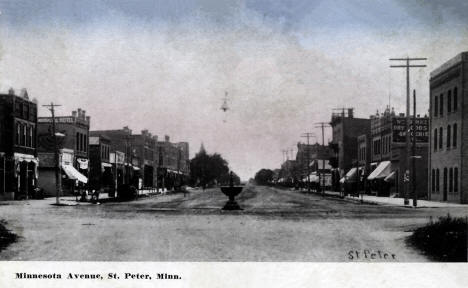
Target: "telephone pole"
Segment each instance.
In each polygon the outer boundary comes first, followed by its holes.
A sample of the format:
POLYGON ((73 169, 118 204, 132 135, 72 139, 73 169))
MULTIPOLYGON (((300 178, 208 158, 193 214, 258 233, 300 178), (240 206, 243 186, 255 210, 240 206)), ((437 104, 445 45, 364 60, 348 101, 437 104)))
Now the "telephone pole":
POLYGON ((42 106, 47 108, 50 110, 52 117, 52 128, 54 144, 54 153, 55 167, 56 189, 56 204, 59 205, 60 203, 60 198, 59 198, 62 193, 61 172, 61 168, 59 156, 59 151, 57 137, 56 133, 55 116, 55 107, 58 107, 62 105, 60 105, 54 104, 52 101, 51 104, 47 105, 42 105, 42 106))
POLYGON ((305 151, 306 149, 307 157, 307 189, 309 194, 310 192, 310 138, 312 137, 316 137, 314 133, 307 132, 301 135, 302 136, 300 137, 307 138, 307 145, 305 151))
MULTIPOLYGON (((410 146, 410 133, 409 129, 410 113, 410 68, 419 68, 426 67, 426 65, 421 65, 419 64, 415 65, 411 65, 409 61, 424 61, 428 58, 411 58, 407 57, 405 58, 390 58, 389 61, 405 61, 406 63, 402 65, 390 65, 390 68, 406 68, 406 84, 407 88, 406 115, 406 153, 407 157, 406 158, 406 170, 405 172, 407 176, 409 174, 410 158, 411 149, 410 146)), ((408 197, 409 191, 409 180, 405 184, 404 205, 409 205, 409 201, 408 197)))
MULTIPOLYGON (((326 122, 317 122, 315 127, 317 128, 321 128, 322 138, 322 149, 324 149, 324 128, 327 127, 332 127, 326 122)), ((318 169, 316 170, 318 171, 320 188, 322 191, 322 196, 324 196, 324 187, 322 187, 322 180, 321 174, 318 169)), ((322 159, 322 171, 326 170, 325 169, 325 161, 326 160, 322 159)), ((326 180, 324 178, 323 176, 323 180, 326 180)), ((326 181, 323 181, 324 182, 326 181)))
POLYGON ((413 206, 417 208, 417 201, 416 180, 416 159, 421 157, 416 156, 416 92, 417 91, 413 90, 413 123, 412 128, 413 126, 412 133, 413 131, 412 140, 412 173, 411 177, 413 198, 413 206))

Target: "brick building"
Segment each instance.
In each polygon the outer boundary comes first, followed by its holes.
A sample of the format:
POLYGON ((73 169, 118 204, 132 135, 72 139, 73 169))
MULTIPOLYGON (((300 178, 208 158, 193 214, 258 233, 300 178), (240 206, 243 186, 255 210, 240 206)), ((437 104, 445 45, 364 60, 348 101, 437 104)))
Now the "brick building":
POLYGON ((143 178, 141 171, 141 160, 137 148, 133 144, 132 130, 126 126, 121 129, 109 130, 97 130, 89 132, 91 136, 104 136, 110 140, 110 162, 114 167, 114 174, 117 179, 117 186, 124 184, 130 184, 136 187, 143 186, 143 178))
POLYGON ((188 179, 190 172, 189 145, 187 142, 170 143, 170 137, 166 135, 164 141, 157 141, 157 156, 158 188, 165 189, 172 189, 184 184, 188 179))
POLYGON ((338 160, 337 167, 332 173, 333 179, 333 189, 340 189, 339 181, 348 173, 350 169, 355 168, 358 157, 357 150, 358 137, 361 135, 370 133, 370 119, 360 118, 354 118, 354 110, 351 108, 346 110, 344 109, 339 113, 332 113, 331 122, 333 137, 331 145, 335 148, 335 152, 338 160))
MULTIPOLYGON (((62 190, 65 195, 72 195, 79 192, 80 190, 87 189, 87 185, 89 172, 89 137, 90 117, 86 115, 86 111, 79 108, 77 111, 73 111, 71 116, 55 116, 56 131, 59 144, 59 151, 60 163, 62 170, 62 190)), ((38 145, 39 169, 39 186, 44 189, 45 195, 52 196, 56 195, 55 172, 55 162, 54 154, 55 150, 52 126, 52 117, 39 117, 37 128, 38 145)))
POLYGON ((112 164, 111 159, 111 141, 107 136, 103 135, 93 136, 90 132, 89 143, 89 158, 90 162, 89 179, 89 188, 95 190, 114 194, 116 190, 115 173, 115 165, 112 164))
MULTIPOLYGON (((411 166, 407 167, 407 158, 413 155, 407 155, 406 146, 406 118, 404 113, 397 115, 388 106, 382 114, 371 115, 370 170, 370 174, 366 173, 372 191, 382 196, 387 196, 391 194, 396 194, 403 197, 406 190, 411 188, 408 184, 407 188, 404 180, 406 170, 411 170, 411 166)), ((416 132, 416 146, 415 155, 417 156, 415 164, 415 174, 411 173, 411 177, 416 177, 416 190, 420 199, 427 199, 427 180, 429 125, 429 118, 417 115, 416 120, 416 126, 413 125, 413 118, 410 119, 410 127, 411 135, 414 135, 414 128, 416 132)), ((410 190, 407 196, 411 198, 410 190)))
POLYGON ((430 125, 429 172, 430 176, 428 183, 430 200, 464 203, 468 203, 468 149, 468 95, 467 91, 468 83, 468 51, 459 54, 430 73, 430 125))
POLYGON ((28 198, 33 189, 37 186, 37 170, 38 162, 36 145, 37 121, 37 104, 29 99, 28 92, 24 89, 21 91, 20 96, 15 95, 14 89, 10 89, 8 94, 0 94, 0 200, 19 199, 28 198))
POLYGON ((140 163, 139 167, 141 170, 142 183, 143 187, 151 188, 157 186, 157 168, 156 170, 157 164, 156 149, 157 137, 155 134, 154 136, 147 130, 142 130, 140 134, 135 134, 131 135, 132 142, 132 146, 136 153, 136 156, 140 159, 140 163))

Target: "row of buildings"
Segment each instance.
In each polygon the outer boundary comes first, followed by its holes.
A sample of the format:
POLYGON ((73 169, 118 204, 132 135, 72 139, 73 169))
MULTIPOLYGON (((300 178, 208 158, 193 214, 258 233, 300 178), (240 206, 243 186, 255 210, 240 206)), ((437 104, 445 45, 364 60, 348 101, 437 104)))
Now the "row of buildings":
POLYGON ((189 174, 189 146, 187 142, 172 143, 167 135, 162 140, 145 129, 138 134, 127 127, 115 130, 91 130, 91 119, 84 110, 78 109, 67 116, 55 116, 55 138, 53 133, 52 117, 38 117, 37 101, 29 99, 28 92, 24 88, 18 96, 11 88, 7 94, 0 94, 0 199, 27 199, 37 187, 42 188, 46 196, 55 196, 56 190, 55 167, 55 139, 57 139, 62 179, 62 190, 65 195, 73 195, 85 190, 105 191, 113 194, 119 186, 126 184, 142 189, 156 189, 169 190, 181 185, 186 181, 189 174))
POLYGON ((277 172, 279 182, 303 183, 307 175, 314 181, 325 181, 320 185, 338 191, 347 190, 353 192, 362 192, 384 196, 396 195, 402 197, 409 194, 410 183, 413 179, 418 198, 423 199, 461 203, 468 203, 468 139, 468 51, 457 55, 430 73, 430 103, 427 116, 411 115, 409 127, 411 142, 415 141, 415 151, 408 154, 406 147, 406 115, 395 111, 389 107, 367 118, 355 118, 353 108, 343 110, 331 114, 332 141, 325 146, 317 144, 309 145, 299 143, 296 158, 285 161, 277 172), (307 166, 324 160, 329 166, 323 165, 321 169, 307 166), (319 146, 325 152, 319 155, 315 152, 319 146), (321 179, 317 180, 315 175, 322 175, 321 179), (414 158, 415 169, 412 168, 414 158))

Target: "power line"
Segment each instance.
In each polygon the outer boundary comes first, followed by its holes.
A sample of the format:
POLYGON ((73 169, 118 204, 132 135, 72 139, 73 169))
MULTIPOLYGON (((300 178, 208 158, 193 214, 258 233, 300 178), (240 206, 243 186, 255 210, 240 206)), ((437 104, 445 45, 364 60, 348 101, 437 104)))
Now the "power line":
MULTIPOLYGON (((327 127, 332 127, 326 122, 317 122, 315 126, 317 128, 321 128, 322 138, 322 149, 325 147, 324 142, 324 128, 327 127)), ((317 169, 319 177, 319 184, 322 191, 322 196, 324 196, 324 187, 322 187, 322 178, 319 169, 317 169)), ((325 161, 326 160, 322 159, 322 171, 326 170, 325 169, 325 161)))
POLYGON ((60 198, 59 198, 62 193, 61 173, 61 169, 60 165, 59 156, 58 144, 56 132, 55 117, 55 107, 60 107, 61 105, 54 104, 52 101, 51 104, 47 105, 42 105, 42 106, 47 108, 50 110, 52 117, 52 128, 54 143, 54 153, 55 167, 56 189, 56 204, 59 205, 60 203, 60 198))
POLYGON ((307 138, 307 144, 306 148, 307 158, 307 185, 308 193, 310 193, 310 153, 309 148, 310 150, 310 138, 315 137, 316 139, 315 133, 308 132, 301 134, 301 137, 306 138, 307 138))
MULTIPOLYGON (((410 61, 424 61, 428 58, 419 57, 415 57, 411 58, 407 57, 405 58, 390 58, 389 61, 403 61, 407 62, 403 65, 390 65, 390 68, 406 68, 406 88, 407 92, 406 111, 406 123, 405 127, 406 133, 406 150, 407 154, 406 158, 406 169, 405 173, 409 175, 410 158, 409 156, 411 152, 410 143, 409 123, 410 119, 410 68, 419 68, 426 67, 426 65, 420 64, 410 64, 410 61)), ((408 194, 409 196, 409 181, 406 181, 405 185, 404 206, 409 204, 408 194)))

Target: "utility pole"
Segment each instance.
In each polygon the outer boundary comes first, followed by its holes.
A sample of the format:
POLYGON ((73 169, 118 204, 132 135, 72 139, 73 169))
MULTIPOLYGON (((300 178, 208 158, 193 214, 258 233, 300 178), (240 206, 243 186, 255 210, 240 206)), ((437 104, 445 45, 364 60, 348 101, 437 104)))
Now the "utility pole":
POLYGON ((306 138, 307 138, 307 148, 305 149, 307 154, 307 185, 308 193, 310 193, 310 140, 308 140, 312 137, 316 137, 314 133, 307 132, 307 133, 302 134, 301 137, 306 138))
POLYGON ((415 162, 417 157, 416 154, 416 92, 417 91, 413 90, 413 121, 412 125, 413 129, 412 128, 413 133, 412 137, 412 173, 411 177, 413 198, 413 206, 417 208, 417 201, 416 180, 416 167, 415 162))
MULTIPOLYGON (((317 122, 315 127, 317 128, 321 128, 322 138, 322 149, 324 149, 324 128, 327 127, 331 127, 328 123, 324 122, 317 122)), ((319 178, 320 188, 322 191, 322 196, 324 196, 324 187, 322 187, 322 180, 321 173, 318 171, 319 178)), ((322 171, 326 170, 325 169, 325 161, 326 160, 322 159, 322 171)), ((325 180, 324 178, 323 176, 323 180, 325 180)))
POLYGON ((62 105, 57 105, 52 102, 48 105, 43 105, 41 106, 46 107, 51 111, 52 119, 52 130, 54 142, 54 153, 55 167, 56 189, 56 204, 59 205, 60 203, 60 198, 59 198, 62 193, 61 172, 61 168, 59 156, 59 151, 57 137, 56 133, 55 116, 55 107, 58 107, 62 105))
MULTIPOLYGON (((408 58, 390 58, 389 61, 403 61, 407 62, 403 65, 390 65, 390 68, 406 68, 407 99, 406 104, 406 146, 407 157, 406 162, 406 174, 409 174, 410 158, 409 156, 411 152, 410 145, 410 133, 409 129, 410 113, 410 68, 419 68, 426 67, 426 65, 411 65, 409 61, 423 61, 428 59, 426 58, 412 58, 406 57, 408 58)), ((409 205, 409 201, 408 197, 409 191, 409 182, 407 181, 405 185, 404 205, 409 205)))

